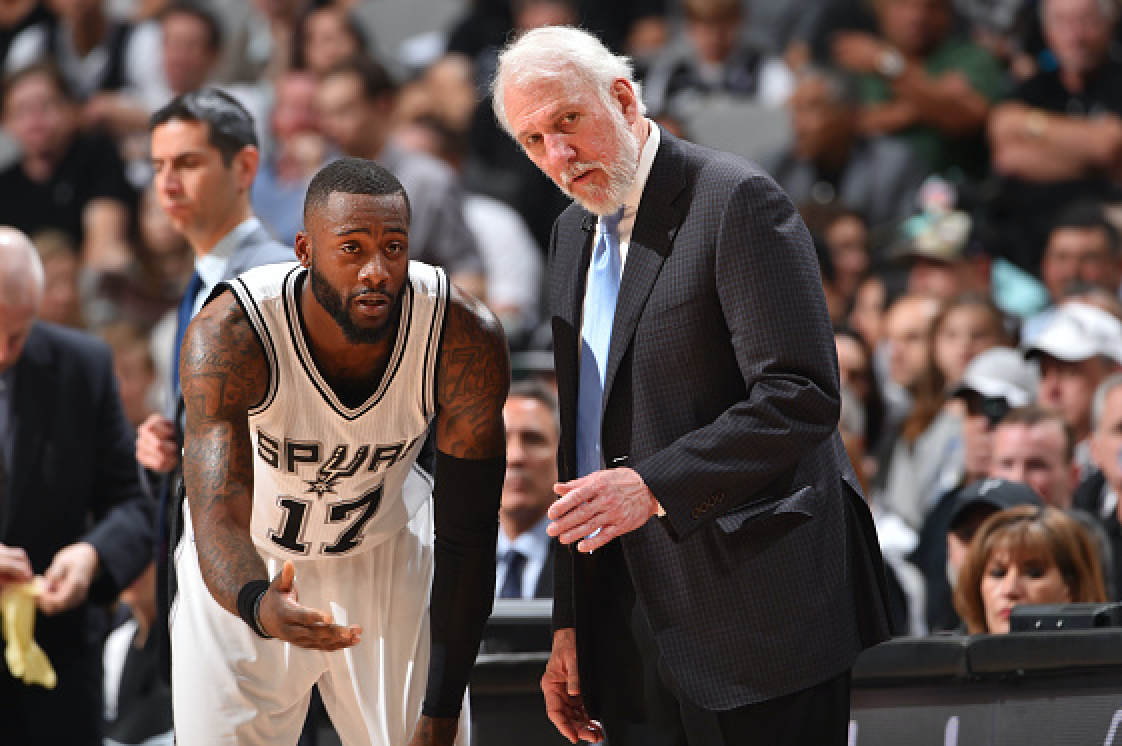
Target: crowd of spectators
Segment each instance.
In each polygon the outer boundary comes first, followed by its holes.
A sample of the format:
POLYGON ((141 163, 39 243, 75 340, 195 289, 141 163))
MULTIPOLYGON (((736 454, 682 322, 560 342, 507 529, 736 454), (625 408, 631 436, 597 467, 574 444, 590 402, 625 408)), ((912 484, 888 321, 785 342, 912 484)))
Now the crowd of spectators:
MULTIPOLYGON (((212 84, 239 101, 253 115, 262 151, 251 208, 275 239, 290 247, 300 225, 304 191, 318 168, 341 154, 375 159, 395 173, 411 195, 411 257, 445 266, 455 281, 489 303, 505 325, 518 377, 548 380, 549 328, 542 288, 550 229, 566 200, 498 128, 487 96, 498 49, 513 34, 545 24, 584 25, 635 62, 650 116, 669 132, 758 159, 796 203, 814 239, 836 336, 843 394, 842 433, 872 506, 890 571, 899 630, 907 634, 995 630, 983 589, 954 587, 963 577, 993 579, 987 566, 997 546, 1008 569, 1030 555, 1070 573, 1056 553, 1059 539, 1088 546, 1096 577, 1085 583, 1064 576, 1068 599, 1122 596, 1122 177, 1122 4, 1115 0, 627 0, 477 0, 463 3, 454 19, 412 39, 388 38, 379 25, 381 3, 347 0, 14 0, 0 5, 1 223, 30 235, 45 265, 41 318, 101 335, 112 350, 126 417, 135 426, 165 407, 175 313, 193 270, 191 248, 162 210, 152 185, 148 118, 176 96, 212 84), (993 540, 1003 523, 982 524, 983 546, 969 543, 983 517, 963 522, 963 503, 978 504, 978 486, 994 479, 1028 486, 1048 511, 1016 514, 1025 526, 1011 539, 993 540)), ((994 510, 1022 503, 992 499, 994 510)))

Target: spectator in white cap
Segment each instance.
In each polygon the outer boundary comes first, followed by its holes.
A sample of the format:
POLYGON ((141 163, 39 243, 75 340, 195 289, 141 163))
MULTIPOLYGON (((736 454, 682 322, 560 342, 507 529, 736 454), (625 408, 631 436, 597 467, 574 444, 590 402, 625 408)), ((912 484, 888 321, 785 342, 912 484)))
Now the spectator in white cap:
POLYGON ((1026 349, 1026 357, 1039 359, 1041 375, 1037 398, 1040 405, 1059 412, 1074 431, 1077 443, 1076 458, 1082 478, 1086 478, 1092 470, 1088 439, 1091 433, 1091 402, 1096 388, 1107 376, 1122 369, 1122 322, 1100 308, 1072 300, 1059 307, 1051 321, 1026 349))

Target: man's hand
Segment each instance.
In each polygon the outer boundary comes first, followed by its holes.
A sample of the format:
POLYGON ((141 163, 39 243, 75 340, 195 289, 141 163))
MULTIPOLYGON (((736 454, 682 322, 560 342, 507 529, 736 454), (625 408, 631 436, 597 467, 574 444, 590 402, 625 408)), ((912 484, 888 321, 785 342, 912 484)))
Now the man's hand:
POLYGON ((877 73, 877 64, 881 54, 885 51, 886 46, 874 36, 867 33, 853 31, 834 33, 833 52, 834 58, 838 66, 853 73, 877 73))
POLYGON ((598 471, 576 480, 555 485, 554 489, 561 497, 550 506, 548 513, 551 522, 547 529, 550 536, 558 537, 564 545, 580 540, 577 549, 582 552, 590 552, 604 545, 613 539, 642 526, 652 516, 658 513, 658 503, 637 472, 628 467, 598 471))
POLYGON ((44 574, 44 583, 37 601, 39 609, 45 614, 49 615, 67 611, 77 606, 85 600, 99 564, 99 559, 95 548, 88 543, 79 542, 63 548, 55 555, 50 565, 44 574))
POLYGON ((24 549, 0 544, 0 590, 9 585, 26 583, 32 579, 33 571, 27 554, 24 549))
POLYGON ((294 582, 294 565, 286 560, 283 566, 260 601, 259 610, 259 621, 264 630, 275 638, 286 641, 303 648, 332 651, 353 646, 361 640, 361 628, 356 625, 337 625, 329 612, 321 611, 300 605, 294 582))
POLYGON ((434 718, 422 715, 418 722, 408 746, 453 746, 458 730, 458 718, 434 718))
POLYGON ((596 742, 603 740, 604 734, 601 724, 589 718, 581 698, 577 663, 575 629, 558 629, 554 634, 552 651, 541 682, 548 716, 560 733, 573 744, 581 740, 596 742))
POLYGON ((162 415, 156 413, 151 415, 139 426, 136 448, 136 458, 141 465, 155 472, 168 473, 175 469, 179 463, 180 448, 175 436, 175 429, 173 423, 162 415))

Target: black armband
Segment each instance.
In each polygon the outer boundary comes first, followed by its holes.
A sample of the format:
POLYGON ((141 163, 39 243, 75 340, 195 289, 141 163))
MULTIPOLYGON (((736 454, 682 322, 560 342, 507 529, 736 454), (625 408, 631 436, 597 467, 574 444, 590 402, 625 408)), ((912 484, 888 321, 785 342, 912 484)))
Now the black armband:
POLYGON ((491 612, 494 598, 498 512, 505 469, 505 456, 483 459, 463 459, 450 456, 437 449, 434 465, 434 522, 435 526, 434 575, 430 603, 431 651, 426 696, 422 711, 428 717, 454 717, 458 715, 479 647, 484 626, 491 612))
POLYGON ((238 614, 257 635, 265 639, 271 639, 272 635, 268 634, 261 625, 259 615, 260 602, 270 586, 270 581, 258 579, 247 582, 238 593, 237 604, 238 614))

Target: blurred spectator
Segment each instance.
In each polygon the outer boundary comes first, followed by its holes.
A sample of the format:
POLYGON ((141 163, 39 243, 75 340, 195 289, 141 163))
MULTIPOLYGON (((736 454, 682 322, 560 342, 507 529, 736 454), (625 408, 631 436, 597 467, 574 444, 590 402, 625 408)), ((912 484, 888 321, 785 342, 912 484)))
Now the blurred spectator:
POLYGON ((800 213, 812 235, 820 237, 829 252, 834 269, 834 285, 843 302, 847 312, 853 308, 860 283, 869 271, 871 261, 868 243, 868 229, 861 215, 854 211, 836 204, 822 205, 804 203, 800 208, 800 213))
POLYGON ((1117 184, 1122 168, 1122 64, 1110 57, 1109 49, 1118 14, 1117 5, 1109 0, 1041 0, 1040 13, 1045 38, 1059 69, 1040 72, 1014 90, 1010 100, 996 107, 989 128, 995 170, 1004 178, 993 212, 996 225, 994 236, 995 250, 1030 272, 1036 272, 1050 225, 1058 209, 1081 196, 1110 200, 1120 196, 1117 184))
POLYGON ((370 59, 354 58, 332 69, 321 82, 317 96, 317 106, 323 131, 332 143, 345 155, 375 160, 400 179, 409 197, 411 210, 410 255, 412 259, 444 267, 457 285, 480 298, 485 298, 484 268, 478 247, 464 217, 463 192, 459 179, 449 167, 429 156, 402 148, 390 139, 397 87, 383 66, 370 59))
POLYGON ((296 234, 303 229, 303 203, 308 184, 329 156, 327 143, 319 128, 316 107, 318 80, 311 72, 293 71, 281 75, 275 85, 275 98, 270 118, 271 137, 251 192, 253 208, 273 236, 286 245, 294 245, 296 234))
POLYGON ((793 75, 781 58, 767 53, 748 42, 744 32, 745 19, 741 0, 682 0, 685 22, 685 38, 681 44, 673 44, 653 59, 642 81, 642 96, 649 110, 656 115, 668 113, 688 121, 691 115, 704 107, 708 96, 726 95, 772 107, 783 106, 793 89, 793 75))
POLYGON ((1054 306, 1059 304, 1075 286, 1103 288, 1116 298, 1122 281, 1122 241, 1117 228, 1106 219, 1101 204, 1093 201, 1078 201, 1069 205, 1058 214, 1049 234, 1041 264, 1041 277, 1048 291, 1053 308, 1049 308, 1026 321, 1022 334, 1023 341, 1030 342, 1046 326, 1054 312, 1054 306))
POLYGON ((948 386, 954 386, 960 381, 968 365, 979 353, 999 345, 1008 346, 1012 342, 1006 330, 1003 314, 987 297, 968 293, 958 296, 945 305, 933 323, 933 345, 932 352, 935 366, 948 386))
POLYGON ((833 48, 836 65, 861 75, 865 105, 861 117, 860 131, 870 135, 899 135, 918 152, 927 168, 961 182, 962 176, 981 177, 988 167, 983 134, 991 103, 1003 94, 1003 76, 994 59, 984 50, 954 34, 950 0, 878 0, 873 5, 878 27, 877 35, 853 30, 836 33, 833 48))
POLYGON ((142 89, 150 85, 153 68, 143 45, 129 22, 111 17, 105 8, 106 0, 53 0, 50 5, 57 18, 38 23, 26 29, 13 39, 5 64, 5 71, 9 74, 33 64, 48 61, 57 65, 63 78, 76 100, 84 104, 102 93, 132 88, 142 89))
POLYGON ((553 488, 557 481, 557 464, 556 455, 559 439, 559 424, 556 398, 551 390, 541 382, 523 381, 512 385, 504 410, 507 438, 507 470, 501 499, 496 598, 547 598, 552 596, 553 545, 546 531, 548 520, 546 512, 556 497, 553 488))
POLYGON ((1041 374, 1038 403, 1059 412, 1076 435, 1076 461, 1083 479, 1089 475, 1091 467, 1088 439, 1091 433, 1092 398, 1096 388, 1108 375, 1122 369, 1122 322, 1099 308, 1072 300, 1059 307, 1048 325, 1027 347, 1026 356, 1039 359, 1041 374))
POLYGON ((81 134, 77 131, 77 108, 56 68, 44 64, 25 67, 7 77, 3 91, 3 127, 21 147, 20 161, 0 171, 0 224, 12 225, 31 235, 52 228, 63 231, 80 247, 83 266, 93 269, 120 268, 128 259, 127 233, 128 215, 135 196, 124 175, 124 167, 113 142, 101 136, 81 134))
POLYGON ((159 677, 158 636, 150 634, 156 621, 156 565, 151 561, 144 572, 121 593, 113 626, 104 643, 103 663, 105 671, 105 746, 174 746, 171 688, 159 677))
POLYGON ((34 635, 58 675, 55 689, 27 686, 0 665, 0 720, 5 743, 51 746, 101 746, 102 685, 100 641, 96 639, 102 618, 95 604, 109 602, 140 573, 152 554, 152 513, 140 485, 132 448, 132 431, 121 408, 108 347, 87 334, 35 320, 43 292, 43 269, 29 238, 6 226, 0 233, 0 420, 0 586, 31 581, 34 576, 42 576, 34 635))
POLYGON ((813 69, 802 73, 790 101, 793 118, 794 140, 790 149, 761 159, 762 164, 797 204, 842 205, 857 212, 873 228, 906 218, 916 209, 915 196, 927 173, 924 165, 907 145, 892 139, 862 137, 858 130, 860 96, 854 78, 832 71, 813 69))
POLYGON ((141 195, 138 207, 130 228, 130 260, 122 269, 88 273, 83 283, 84 317, 92 330, 113 321, 127 321, 149 330, 177 305, 191 272, 192 258, 191 248, 184 237, 175 231, 170 220, 161 207, 154 188, 149 186, 141 195))
POLYGON ((1002 510, 1021 505, 1040 506, 1041 501, 1038 495, 1025 484, 1006 479, 990 477, 978 480, 947 496, 925 523, 918 547, 911 557, 921 569, 925 577, 928 622, 933 633, 959 630, 961 622, 955 609, 953 591, 967 555, 970 543, 978 528, 988 517, 1002 510))
POLYGON ((907 266, 907 286, 909 292, 931 295, 946 301, 966 291, 988 295, 990 262, 987 256, 971 254, 969 240, 972 223, 970 216, 961 211, 922 212, 906 220, 898 229, 899 239, 889 249, 890 255, 907 266))
POLYGON ((1015 605, 1026 604, 1100 602, 1106 599, 1097 553, 1092 538, 1078 521, 1057 508, 1026 505, 1003 510, 989 517, 978 529, 972 540, 955 588, 955 605, 970 634, 1003 634, 1009 631, 1010 612, 1015 605))
POLYGON ((1013 409, 1000 420, 994 433, 990 475, 1026 484, 1034 489, 1046 504, 1063 509, 1071 509, 1074 491, 1078 480, 1078 473, 1074 459, 1074 433, 1058 413, 1034 405, 1013 409))
POLYGON ((885 406, 871 352, 861 335, 846 327, 837 327, 834 332, 839 365, 840 384, 853 393, 861 407, 863 426, 859 433, 863 441, 865 455, 862 460, 860 473, 870 480, 877 474, 885 422, 885 406))
POLYGON ((883 314, 883 343, 887 351, 887 378, 883 381, 889 409, 889 421, 893 429, 900 425, 911 409, 914 397, 929 364, 931 326, 940 306, 939 300, 931 297, 913 294, 907 294, 897 298, 883 314))
POLYGON ((309 8, 299 21, 296 27, 292 55, 292 70, 308 72, 320 80, 333 68, 348 58, 367 55, 373 52, 362 28, 353 16, 344 8, 328 4, 309 8))
POLYGON ((45 278, 44 293, 39 314, 41 320, 80 329, 86 327, 81 304, 80 275, 81 268, 76 246, 65 233, 54 230, 46 230, 35 235, 32 239, 42 262, 45 278))
POLYGON ((231 34, 214 80, 221 83, 245 83, 254 84, 273 80, 291 68, 291 57, 297 25, 302 14, 311 4, 311 0, 249 0, 245 13, 231 34))
MULTIPOLYGON (((85 126, 102 126, 121 137, 147 132, 148 116, 175 96, 198 89, 208 81, 222 50, 222 27, 210 10, 196 0, 174 0, 161 14, 158 22, 151 22, 137 28, 136 33, 151 37, 150 54, 144 61, 150 69, 150 79, 144 88, 132 88, 103 93, 85 106, 85 126), (153 58, 158 58, 161 64, 153 65, 153 58)), ((147 157, 147 137, 142 143, 126 143, 126 148, 131 148, 129 160, 147 157)))
POLYGON ((100 328, 97 333, 109 347, 113 355, 114 370, 126 418, 133 427, 138 427, 150 415, 157 410, 156 371, 147 336, 142 328, 127 321, 116 321, 100 328))
POLYGON ((1099 470, 1078 487, 1075 499, 1076 506, 1087 510, 1101 522, 1111 542, 1114 564, 1114 578, 1122 580, 1122 510, 1118 497, 1122 488, 1122 374, 1114 374, 1103 380, 1095 392, 1093 403, 1094 428, 1091 440, 1091 457, 1099 470))
MULTIPOLYGON (((523 347, 525 335, 537 325, 544 300, 544 253, 536 242, 519 214, 507 204, 488 196, 466 192, 464 196, 464 216, 480 250, 484 265, 486 281, 486 303, 501 321, 512 349, 523 347)), ((399 144, 442 160, 458 174, 463 167, 466 145, 465 141, 438 119, 430 115, 403 126, 393 137, 399 144)))

